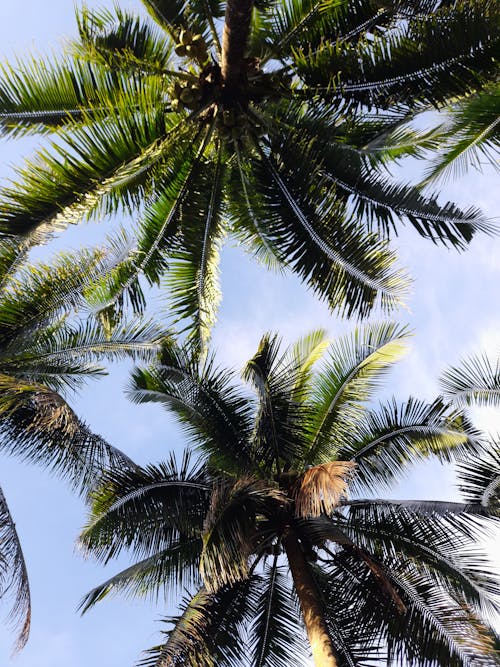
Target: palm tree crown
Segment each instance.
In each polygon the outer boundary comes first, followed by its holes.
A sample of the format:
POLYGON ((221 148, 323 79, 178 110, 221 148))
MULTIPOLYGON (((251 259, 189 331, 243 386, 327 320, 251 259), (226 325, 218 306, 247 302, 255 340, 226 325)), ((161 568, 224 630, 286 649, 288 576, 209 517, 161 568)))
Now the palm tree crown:
POLYGON ((478 529, 485 526, 491 508, 480 500, 468 503, 392 500, 375 495, 393 484, 412 463, 433 455, 442 461, 473 454, 482 448, 480 435, 440 399, 430 405, 412 398, 400 405, 393 400, 377 409, 368 406, 383 376, 403 351, 407 333, 401 326, 371 325, 330 345, 322 332, 315 332, 283 352, 276 337, 265 335, 255 356, 246 365, 242 376, 254 389, 253 397, 236 384, 234 375, 207 361, 201 369, 180 348, 166 347, 160 365, 135 372, 131 395, 137 402, 157 401, 175 412, 200 456, 194 466, 186 454, 180 467, 173 458, 159 465, 113 472, 95 493, 91 517, 80 539, 84 550, 106 561, 130 548, 139 560, 89 593, 82 605, 85 610, 111 592, 120 591, 140 595, 165 591, 176 596, 180 586, 192 591, 162 645, 151 650, 141 665, 152 667, 180 665, 213 666, 271 665, 275 667, 306 664, 307 652, 301 628, 305 628, 315 664, 328 667, 385 664, 452 667, 496 664, 490 632, 479 620, 497 607, 498 583, 485 565, 476 539, 478 529))
POLYGON ((393 182, 379 168, 388 136, 391 155, 414 154, 435 140, 411 131, 393 133, 414 114, 476 90, 495 76, 499 34, 498 3, 493 0, 432 1, 380 0, 228 0, 227 5, 216 0, 143 0, 154 23, 122 11, 80 11, 77 16, 80 38, 56 64, 35 60, 6 69, 0 89, 0 123, 5 135, 56 132, 51 144, 18 171, 17 181, 3 190, 0 229, 4 234, 29 234, 37 230, 52 230, 90 215, 99 216, 123 209, 140 213, 135 248, 102 292, 103 306, 113 306, 124 292, 138 296, 140 274, 155 284, 169 268, 167 281, 176 316, 187 324, 200 345, 206 346, 218 299, 218 255, 228 232, 265 262, 290 267, 331 306, 348 314, 365 315, 377 304, 389 308, 400 302, 406 283, 386 239, 400 218, 408 220, 421 235, 462 248, 476 230, 490 228, 477 209, 461 210, 451 203, 439 205, 435 196, 423 197, 415 188, 393 182))
MULTIPOLYGON (((104 357, 110 359, 131 356, 150 361, 158 350, 161 336, 158 328, 149 323, 132 323, 127 331, 117 331, 107 337, 101 325, 90 318, 81 319, 75 313, 85 305, 84 292, 96 281, 102 280, 113 268, 114 262, 107 251, 99 250, 62 254, 51 264, 29 265, 27 245, 5 240, 0 244, 0 450, 27 460, 43 464, 69 480, 75 488, 88 491, 106 469, 134 465, 127 457, 93 433, 75 414, 63 398, 66 391, 77 388, 85 378, 103 373, 104 369, 97 361, 104 357)), ((11 621, 19 626, 18 647, 22 647, 28 638, 30 622, 30 597, 26 567, 14 522, 4 495, 0 488, 0 598, 12 598, 11 621)))

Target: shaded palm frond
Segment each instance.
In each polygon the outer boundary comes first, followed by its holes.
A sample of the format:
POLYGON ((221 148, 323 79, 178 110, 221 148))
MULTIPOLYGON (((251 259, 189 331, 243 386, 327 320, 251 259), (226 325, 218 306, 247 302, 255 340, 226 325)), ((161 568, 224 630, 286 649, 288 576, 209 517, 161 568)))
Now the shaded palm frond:
POLYGON ((27 642, 30 630, 31 610, 30 590, 26 566, 15 524, 3 493, 0 488, 0 598, 4 603, 4 599, 11 600, 12 604, 8 620, 18 631, 18 635, 16 639, 16 650, 22 649, 27 642))
POLYGON ((259 540, 255 527, 257 514, 270 514, 273 507, 286 505, 288 499, 276 487, 253 478, 240 477, 234 484, 221 483, 214 486, 209 509, 206 517, 203 535, 203 548, 200 561, 200 572, 206 588, 209 592, 216 592, 222 587, 245 579, 249 576, 250 556, 254 552, 259 540))
POLYGON ((42 385, 29 384, 4 375, 0 375, 0 412, 2 416, 2 423, 0 429, 0 448, 10 454, 35 463, 41 463, 69 481, 74 488, 86 493, 96 485, 105 471, 112 469, 132 469, 135 465, 124 453, 110 445, 101 437, 93 433, 85 423, 81 421, 60 395, 42 385))
POLYGON ((159 552, 121 571, 87 593, 79 604, 82 615, 110 594, 123 594, 136 597, 150 597, 156 601, 162 596, 167 600, 170 593, 180 586, 192 588, 201 585, 198 569, 202 542, 201 538, 192 538, 173 545, 168 549, 159 552))
POLYGON ((115 6, 113 10, 104 9, 94 10, 84 6, 76 9, 76 20, 80 39, 71 43, 72 50, 77 56, 97 63, 101 62, 116 70, 162 75, 169 66, 171 61, 173 50, 172 42, 155 25, 139 16, 115 6))
POLYGON ((307 655, 304 649, 304 638, 297 633, 297 626, 300 621, 299 610, 296 603, 291 594, 286 568, 278 564, 278 556, 275 556, 271 565, 267 567, 262 576, 262 584, 256 606, 257 611, 250 630, 250 644, 252 648, 252 663, 257 667, 280 667, 285 663, 293 667, 299 667, 304 664, 307 655))
POLYGON ((407 281, 403 273, 394 268, 395 256, 383 239, 367 232, 347 215, 342 201, 335 197, 331 187, 323 180, 313 179, 303 150, 289 158, 284 169, 271 157, 261 154, 260 159, 247 160, 239 175, 241 183, 232 187, 253 193, 247 202, 231 201, 233 220, 237 220, 238 229, 246 229, 249 236, 261 236, 263 245, 271 255, 275 255, 304 280, 333 308, 348 315, 362 315, 379 306, 387 310, 399 303, 406 291, 407 281), (317 208, 319 193, 321 208, 317 208))
POLYGON ((224 470, 248 470, 251 454, 248 437, 252 427, 252 406, 235 382, 235 377, 233 373, 215 367, 213 357, 208 358, 200 370, 197 358, 188 351, 170 343, 164 347, 159 365, 154 366, 147 370, 136 370, 133 375, 131 388, 128 393, 134 402, 160 402, 176 414, 192 440, 204 455, 212 457, 214 465, 218 462, 224 470))
POLYGON ((255 595, 256 586, 259 582, 259 577, 254 576, 210 595, 203 587, 193 597, 184 599, 181 608, 182 615, 166 620, 173 625, 173 629, 164 633, 168 637, 165 643, 148 651, 146 657, 138 663, 142 667, 163 667, 170 664, 195 664, 199 667, 212 667, 216 664, 221 667, 239 667, 246 648, 240 637, 240 625, 255 613, 256 600, 255 595))
POLYGON ((498 442, 494 441, 489 445, 485 445, 483 449, 479 451, 477 456, 469 456, 460 461, 458 468, 459 486, 461 492, 470 503, 477 504, 489 513, 498 517, 500 513, 500 450, 498 442))
POLYGON ((445 398, 459 407, 475 405, 482 406, 500 406, 500 359, 492 359, 483 354, 474 356, 461 361, 459 366, 451 367, 442 374, 440 383, 443 390, 445 398))
POLYGON ((209 504, 210 490, 209 479, 204 467, 191 467, 189 454, 185 453, 180 468, 173 456, 167 461, 156 466, 150 465, 145 468, 116 469, 107 473, 102 483, 92 492, 92 505, 89 519, 80 536, 79 543, 84 552, 106 562, 124 549, 130 549, 141 558, 155 558, 161 552, 174 550, 183 539, 188 541, 201 537, 204 520, 209 504), (163 517, 159 523, 158 516, 163 517))
POLYGON ((497 575, 477 544, 478 536, 484 533, 484 525, 470 516, 448 514, 444 517, 411 511, 406 508, 373 505, 364 507, 360 506, 350 509, 348 518, 342 529, 360 546, 376 556, 385 559, 396 553, 402 564, 407 563, 427 574, 436 586, 460 606, 464 602, 484 617, 498 613, 498 602, 499 584, 497 575))

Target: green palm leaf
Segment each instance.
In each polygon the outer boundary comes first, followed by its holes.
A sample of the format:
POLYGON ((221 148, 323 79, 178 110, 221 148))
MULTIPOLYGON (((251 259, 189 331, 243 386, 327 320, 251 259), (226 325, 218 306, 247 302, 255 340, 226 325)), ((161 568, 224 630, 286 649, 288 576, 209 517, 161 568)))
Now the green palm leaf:
POLYGON ((312 464, 332 460, 334 434, 348 424, 352 425, 364 412, 364 404, 371 399, 372 395, 389 369, 405 352, 408 333, 406 328, 391 324, 374 324, 355 331, 354 335, 341 338, 328 349, 329 354, 315 381, 312 398, 312 409, 313 415, 308 451, 306 455, 307 463, 312 464))

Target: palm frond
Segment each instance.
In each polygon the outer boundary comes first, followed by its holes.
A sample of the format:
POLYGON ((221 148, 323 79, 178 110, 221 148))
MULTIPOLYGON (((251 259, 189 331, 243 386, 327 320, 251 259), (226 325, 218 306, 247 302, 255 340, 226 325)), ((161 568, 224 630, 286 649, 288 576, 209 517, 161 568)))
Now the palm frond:
POLYGON ((186 454, 180 467, 173 456, 167 461, 156 466, 127 468, 120 470, 115 469, 106 474, 101 484, 92 492, 92 505, 89 519, 80 536, 79 543, 84 552, 106 562, 126 548, 142 558, 156 558, 160 552, 167 552, 177 547, 183 541, 201 538, 204 518, 208 508, 210 488, 207 484, 207 474, 204 468, 191 466, 190 457, 186 454), (163 519, 158 522, 159 514, 163 519))
POLYGON ((195 33, 202 34, 204 38, 209 44, 215 39, 216 46, 218 42, 213 21, 223 18, 224 11, 220 0, 196 0, 189 2, 182 0, 176 0, 172 3, 168 0, 144 0, 147 11, 168 33, 172 38, 177 40, 181 30, 190 30, 195 33))
POLYGON ((364 403, 368 402, 391 366, 404 354, 409 333, 405 327, 389 323, 381 323, 368 325, 358 329, 351 335, 340 338, 330 346, 329 354, 315 378, 311 399, 312 417, 311 431, 309 437, 309 449, 306 458, 308 464, 330 461, 337 445, 333 445, 333 433, 348 423, 353 424, 365 411, 364 403))
POLYGON ((220 588, 245 579, 249 576, 250 557, 256 546, 256 514, 269 512, 273 505, 286 504, 286 498, 276 487, 250 477, 241 477, 233 484, 221 483, 214 486, 209 511, 206 517, 203 538, 203 548, 200 561, 200 571, 206 589, 210 592, 217 592, 220 588))
POLYGON ((0 488, 0 598, 3 602, 5 598, 12 601, 12 606, 7 620, 19 631, 16 640, 16 650, 22 649, 27 642, 30 630, 31 610, 30 590, 26 566, 21 546, 15 525, 2 490, 0 488))
POLYGON ((8 355, 7 350, 15 348, 13 340, 15 336, 33 335, 33 331, 42 329, 65 313, 82 306, 84 301, 83 296, 85 289, 90 287, 94 281, 102 277, 110 269, 105 250, 99 248, 95 250, 83 250, 72 253, 61 253, 50 263, 28 264, 22 255, 13 263, 11 272, 6 272, 0 302, 0 337, 3 355, 8 355))
POLYGON ((252 664, 256 667, 280 667, 286 663, 291 667, 299 667, 304 664, 306 657, 303 639, 297 632, 297 627, 299 620, 299 611, 289 588, 289 580, 285 567, 278 565, 278 556, 275 556, 272 563, 264 572, 262 576, 262 587, 256 605, 257 613, 252 623, 250 631, 250 644, 252 648, 252 664))
POLYGON ((176 321, 188 320, 192 338, 199 348, 201 356, 206 355, 212 327, 215 325, 220 295, 218 276, 219 256, 226 230, 221 208, 222 194, 225 167, 222 146, 218 145, 217 158, 207 164, 199 163, 193 178, 197 187, 190 187, 187 194, 188 205, 183 207, 179 244, 172 253, 166 280, 172 311, 176 313, 176 321), (203 229, 200 235, 199 220, 203 220, 203 229))
POLYGON ((40 228, 54 230, 98 213, 104 215, 122 209, 129 211, 137 206, 151 186, 152 180, 166 159, 168 165, 168 155, 174 142, 178 145, 192 129, 183 126, 184 116, 177 114, 165 114, 163 109, 165 94, 162 80, 142 80, 138 77, 135 84, 122 82, 120 90, 111 102, 104 98, 104 106, 99 112, 94 109, 90 115, 85 112, 81 123, 58 135, 58 139, 51 142, 48 148, 42 149, 16 173, 17 180, 11 180, 11 185, 2 190, 2 215, 0 219, 0 231, 5 234, 26 235, 40 228))
POLYGON ((95 363, 99 360, 117 360, 127 358, 139 359, 146 362, 154 360, 158 355, 166 337, 164 332, 155 322, 124 322, 121 328, 107 334, 99 323, 88 321, 72 326, 61 319, 54 326, 35 334, 22 347, 14 338, 11 350, 7 349, 7 354, 0 355, 2 369, 5 374, 44 384, 51 389, 59 390, 83 379, 79 376, 89 376, 104 373, 104 368, 95 363))
POLYGON ((459 366, 451 367, 442 374, 440 382, 445 398, 454 404, 460 407, 476 405, 481 406, 500 406, 500 358, 492 359, 484 354, 470 357, 461 361, 459 366))
POLYGON ((398 29, 385 33, 371 35, 371 40, 361 40, 355 45, 325 41, 312 55, 303 46, 294 52, 294 63, 298 73, 312 89, 327 97, 339 95, 353 103, 384 108, 399 104, 415 107, 431 104, 437 107, 457 95, 480 88, 484 77, 496 69, 495 57, 498 47, 498 5, 494 2, 471 1, 440 8, 431 14, 420 16, 400 23, 398 29))
POLYGON ((105 471, 115 469, 130 469, 134 467, 133 463, 124 453, 110 445, 100 436, 93 433, 85 423, 79 419, 62 397, 45 386, 27 383, 0 374, 0 412, 2 419, 0 430, 0 449, 24 460, 44 465, 70 482, 73 487, 83 493, 88 493, 98 482, 105 471))
POLYGON ((410 398, 406 403, 399 405, 394 401, 377 411, 372 411, 358 420, 356 428, 351 435, 351 442, 344 442, 337 452, 338 458, 342 460, 353 460, 357 463, 351 482, 352 488, 362 492, 372 490, 376 484, 388 488, 406 472, 407 467, 430 456, 434 456, 443 463, 452 460, 470 449, 474 451, 479 442, 479 434, 475 431, 471 431, 460 418, 455 418, 446 406, 439 400, 430 405, 410 398))
POLYGON ((468 502, 479 505, 492 515, 499 516, 500 510, 500 448, 497 441, 487 445, 474 456, 468 456, 461 460, 458 467, 459 485, 460 490, 464 495, 468 502))
POLYGON ((180 616, 166 620, 174 626, 172 630, 165 632, 167 639, 165 643, 148 651, 146 657, 138 663, 139 667, 160 667, 170 664, 192 664, 198 667, 211 667, 215 664, 221 667, 239 667, 246 647, 241 639, 240 626, 255 610, 255 591, 259 578, 255 574, 248 579, 211 594, 202 588, 193 597, 183 599, 180 616))
POLYGON ((141 17, 115 6, 113 10, 106 9, 94 10, 84 6, 76 9, 76 18, 80 41, 71 42, 71 49, 77 57, 104 64, 116 70, 162 75, 169 67, 173 52, 173 43, 155 25, 141 17))
MULTIPOLYGON (((476 232, 493 232, 493 226, 475 207, 463 211, 451 202, 440 204, 436 195, 423 196, 419 188, 395 181, 374 168, 370 144, 361 148, 351 144, 353 131, 361 134, 366 121, 362 119, 355 122, 351 119, 345 122, 335 109, 330 114, 320 113, 315 109, 305 112, 301 106, 291 103, 285 111, 279 110, 273 121, 278 123, 281 131, 273 136, 272 150, 285 160, 290 149, 288 144, 294 144, 307 154, 308 168, 315 179, 325 180, 325 187, 332 189, 338 199, 346 198, 353 215, 371 231, 376 230, 385 234, 393 231, 397 233, 397 222, 408 220, 421 236, 459 248, 464 248, 476 232)), ((402 120, 397 114, 388 129, 398 128, 402 120)))
POLYGON ((373 504, 369 506, 356 506, 350 509, 347 521, 342 528, 357 544, 369 552, 383 559, 397 553, 402 564, 409 563, 432 578, 435 584, 460 605, 465 602, 485 617, 498 613, 498 601, 499 585, 498 578, 491 565, 477 546, 478 537, 484 529, 476 518, 450 514, 445 517, 414 512, 402 507, 373 504))
POLYGON ((258 397, 258 409, 252 438, 255 458, 269 470, 275 470, 279 476, 283 465, 288 465, 303 447, 303 439, 297 427, 302 413, 300 401, 294 402, 293 397, 298 370, 293 359, 289 358, 287 352, 282 352, 280 339, 276 335, 266 334, 261 340, 256 354, 248 361, 243 371, 243 379, 253 385, 258 397))
POLYGON ((80 603, 79 608, 83 614, 109 595, 120 594, 136 597, 150 597, 156 601, 161 596, 167 599, 172 590, 182 586, 187 587, 200 586, 201 582, 198 571, 202 542, 201 538, 192 538, 178 543, 143 560, 135 563, 107 580, 87 593, 80 603))
POLYGON ((249 446, 249 434, 252 428, 251 418, 252 406, 235 382, 235 377, 233 373, 215 367, 213 358, 209 357, 200 370, 197 357, 187 350, 179 348, 170 342, 163 349, 160 364, 145 370, 135 370, 129 395, 135 403, 158 402, 174 412, 201 453, 212 458, 214 464, 218 463, 222 469, 243 471, 250 467, 251 453, 249 446))
POLYGON ((263 236, 263 245, 310 285, 319 296, 327 301, 330 308, 339 310, 347 315, 364 315, 378 306, 388 310, 401 300, 406 290, 407 282, 402 272, 394 269, 395 257, 384 240, 367 232, 346 215, 345 206, 335 197, 331 187, 324 179, 312 179, 307 157, 302 150, 288 156, 284 169, 277 164, 272 156, 261 155, 260 159, 248 159, 241 172, 241 188, 252 194, 245 202, 232 201, 233 220, 238 219, 238 229, 245 228, 250 236, 263 236))

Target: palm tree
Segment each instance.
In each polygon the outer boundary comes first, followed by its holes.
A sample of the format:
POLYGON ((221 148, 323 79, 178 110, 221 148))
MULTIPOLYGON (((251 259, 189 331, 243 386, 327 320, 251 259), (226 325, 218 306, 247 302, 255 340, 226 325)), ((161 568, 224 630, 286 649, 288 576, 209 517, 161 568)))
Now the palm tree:
MULTIPOLYGON (((453 203, 442 204, 372 168, 387 136, 416 113, 472 92, 496 77, 495 55, 499 40, 498 3, 493 0, 273 0, 229 0, 226 4, 212 0, 143 0, 153 22, 122 11, 78 11, 79 38, 57 62, 35 59, 6 68, 0 86, 0 123, 6 137, 38 132, 49 137, 49 144, 18 170, 16 180, 1 192, 0 232, 9 235, 29 235, 39 229, 52 230, 90 216, 98 217, 124 210, 138 215, 136 247, 101 294, 103 307, 113 307, 125 292, 138 296, 140 274, 155 284, 166 274, 174 312, 204 349, 218 302, 218 260, 222 244, 229 234, 267 264, 285 266, 299 275, 330 307, 349 315, 365 315, 377 304, 390 309, 400 302, 406 283, 387 241, 401 219, 410 222, 421 235, 462 249, 476 230, 490 230, 489 224, 474 207, 462 212, 453 203)), ((433 145, 433 139, 406 132, 403 144, 390 151, 433 145)))
POLYGON ((178 602, 180 587, 190 591, 162 644, 151 650, 141 663, 144 667, 191 666, 298 666, 306 664, 308 651, 302 634, 305 627, 315 665, 325 667, 385 664, 430 667, 496 665, 491 632, 479 620, 498 607, 498 583, 484 562, 476 535, 488 526, 489 509, 480 502, 466 503, 394 499, 376 496, 402 477, 411 464, 433 456, 444 463, 481 447, 481 436, 455 411, 449 409, 441 399, 428 405, 413 398, 399 405, 394 399, 376 409, 369 403, 391 365, 403 353, 407 331, 392 324, 372 325, 330 344, 318 330, 283 352, 276 337, 265 335, 255 356, 246 364, 242 376, 253 387, 254 397, 236 383, 234 374, 217 367, 210 357, 201 368, 181 348, 166 346, 160 365, 135 372, 130 396, 138 403, 156 401, 175 413, 199 456, 193 465, 187 453, 179 466, 173 457, 158 465, 113 472, 93 495, 92 513, 80 539, 83 550, 106 562, 129 548, 137 561, 90 592, 81 604, 84 611, 114 591, 138 595, 166 593, 178 602))
MULTIPOLYGON (((42 263, 35 265, 28 264, 28 247, 14 240, 0 242, 0 450, 17 456, 24 460, 39 463, 68 479, 75 488, 88 492, 103 471, 115 466, 132 467, 130 459, 92 432, 76 415, 63 398, 64 394, 79 387, 85 378, 102 375, 105 369, 96 362, 101 358, 115 359, 128 356, 150 361, 158 349, 160 334, 158 328, 149 323, 134 323, 125 331, 116 331, 110 336, 106 335, 101 325, 90 317, 80 320, 75 313, 85 305, 83 293, 96 281, 103 279, 114 266, 114 260, 102 250, 62 254, 50 265, 42 263)), ((17 647, 21 648, 27 640, 30 626, 30 596, 27 571, 15 524, 4 495, 0 488, 0 599, 12 601, 10 619, 19 629, 17 647)))

